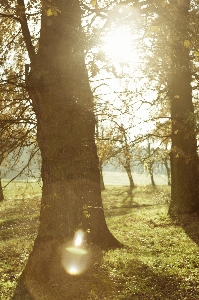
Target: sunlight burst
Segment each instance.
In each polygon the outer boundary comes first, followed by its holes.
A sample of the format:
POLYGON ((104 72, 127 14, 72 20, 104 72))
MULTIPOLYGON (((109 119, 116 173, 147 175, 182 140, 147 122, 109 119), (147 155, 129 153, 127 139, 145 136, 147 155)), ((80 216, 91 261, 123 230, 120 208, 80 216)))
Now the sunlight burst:
POLYGON ((104 42, 102 48, 106 55, 110 57, 115 60, 122 61, 132 61, 138 58, 138 53, 137 55, 135 48, 134 50, 132 46, 133 42, 133 37, 130 31, 125 27, 119 27, 113 31, 109 32, 104 39, 104 42))

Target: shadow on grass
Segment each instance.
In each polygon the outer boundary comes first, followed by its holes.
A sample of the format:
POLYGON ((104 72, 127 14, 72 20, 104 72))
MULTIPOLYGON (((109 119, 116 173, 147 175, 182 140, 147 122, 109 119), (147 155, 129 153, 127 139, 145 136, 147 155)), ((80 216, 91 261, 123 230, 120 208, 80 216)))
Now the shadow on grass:
POLYGON ((70 276, 65 273, 61 279, 60 277, 60 282, 50 282, 44 285, 38 282, 31 282, 31 287, 34 292, 34 297, 29 293, 24 285, 19 284, 12 299, 13 300, 40 300, 42 299, 49 300, 102 300, 106 299, 111 300, 158 300, 162 299, 167 300, 184 300, 182 299, 194 300, 199 299, 199 292, 197 284, 189 279, 185 281, 174 275, 168 274, 163 270, 160 271, 157 265, 156 269, 152 269, 137 259, 131 259, 127 264, 118 266, 117 273, 113 276, 109 274, 105 269, 101 269, 98 265, 98 270, 96 267, 91 271, 79 276, 70 276))
MULTIPOLYGON (((12 300, 77 300, 87 300, 100 299, 98 300, 106 299, 106 295, 110 295, 113 300, 112 296, 113 285, 108 275, 108 271, 101 267, 101 263, 103 255, 103 251, 99 248, 95 248, 91 259, 92 263, 91 264, 86 272, 80 275, 69 275, 64 269, 61 265, 60 261, 55 257, 52 259, 60 263, 49 267, 50 273, 47 279, 41 276, 41 280, 35 280, 33 273, 33 278, 25 279, 25 274, 23 273, 19 280, 13 296, 12 300)), ((45 270, 42 272, 45 273, 45 270)))
POLYGON ((27 235, 34 234, 38 227, 39 221, 39 217, 37 216, 33 217, 32 216, 30 220, 29 218, 19 220, 18 218, 14 219, 6 220, 0 223, 0 240, 2 241, 6 241, 12 239, 26 237, 27 235))
MULTIPOLYGON (((140 209, 142 208, 151 206, 151 204, 142 203, 142 201, 135 201, 135 195, 140 193, 140 188, 135 187, 132 189, 125 187, 123 190, 115 188, 114 190, 108 190, 105 192, 109 193, 107 199, 105 196, 105 201, 103 201, 105 210, 105 214, 107 218, 110 217, 120 216, 125 215, 129 213, 134 209, 140 209)), ((154 193, 154 188, 152 193, 150 190, 150 194, 154 193)))
POLYGON ((136 203, 134 204, 129 204, 131 205, 125 204, 119 207, 117 206, 112 206, 111 208, 105 209, 105 214, 106 218, 121 216, 126 215, 132 212, 132 210, 136 209, 147 208, 145 207, 149 207, 153 206, 149 204, 144 204, 140 205, 136 203))
POLYGON ((197 283, 188 279, 183 281, 182 279, 174 275, 168 274, 163 270, 159 270, 158 266, 153 269, 149 268, 147 265, 136 259, 133 259, 128 262, 128 265, 123 266, 124 270, 120 270, 118 277, 115 281, 120 296, 113 299, 134 300, 147 300, 151 299, 155 300, 165 299, 170 300, 183 299, 194 300, 199 299, 199 292, 197 283))
POLYGON ((178 218, 173 221, 176 222, 177 225, 181 226, 187 235, 199 246, 199 212, 197 212, 197 213, 179 216, 178 218))

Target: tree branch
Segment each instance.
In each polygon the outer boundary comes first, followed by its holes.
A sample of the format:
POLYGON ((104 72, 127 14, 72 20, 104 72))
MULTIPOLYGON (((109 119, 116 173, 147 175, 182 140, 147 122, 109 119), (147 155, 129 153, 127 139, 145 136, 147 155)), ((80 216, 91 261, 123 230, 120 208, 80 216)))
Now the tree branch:
POLYGON ((30 60, 32 62, 36 55, 34 47, 32 43, 31 37, 28 25, 27 18, 25 11, 25 7, 24 0, 17 0, 18 7, 20 7, 20 15, 19 19, 18 19, 21 25, 22 33, 23 34, 26 45, 30 60))

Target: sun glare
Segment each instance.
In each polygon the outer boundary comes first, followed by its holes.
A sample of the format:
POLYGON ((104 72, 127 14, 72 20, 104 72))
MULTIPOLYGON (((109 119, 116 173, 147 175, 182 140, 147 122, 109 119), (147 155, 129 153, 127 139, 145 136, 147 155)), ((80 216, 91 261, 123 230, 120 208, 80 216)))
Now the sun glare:
POLYGON ((113 31, 109 32, 104 39, 102 48, 106 55, 115 60, 122 61, 132 61, 136 59, 137 59, 138 55, 133 47, 133 37, 130 31, 125 27, 119 27, 113 31))

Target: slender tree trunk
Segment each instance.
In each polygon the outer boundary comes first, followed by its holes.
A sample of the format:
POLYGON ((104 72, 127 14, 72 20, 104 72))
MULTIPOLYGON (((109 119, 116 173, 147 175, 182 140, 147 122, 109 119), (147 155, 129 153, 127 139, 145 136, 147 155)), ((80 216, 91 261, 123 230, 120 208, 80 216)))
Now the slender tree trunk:
POLYGON ((191 76, 189 50, 186 45, 186 41, 189 41, 188 28, 189 9, 190 1, 175 1, 177 9, 175 13, 175 22, 171 30, 172 39, 171 52, 172 57, 171 84, 171 110, 172 130, 171 169, 171 201, 169 211, 171 215, 194 212, 199 209, 198 192, 198 163, 195 129, 195 123, 194 110, 192 100, 192 90, 190 84, 192 80, 191 76))
POLYGON ((2 180, 0 176, 0 201, 1 203, 4 199, 3 191, 2 184, 2 180))
MULTIPOLYGON (((2 174, 0 169, 0 201, 1 203, 4 199, 3 189, 2 184, 2 176, 1 178, 2 174)), ((3 154, 0 159, 0 167, 3 161, 3 154)))
POLYGON ((123 148, 125 163, 124 167, 127 173, 129 179, 130 191, 132 191, 133 190, 135 186, 132 175, 131 170, 131 154, 130 147, 129 145, 126 131, 122 125, 120 128, 121 133, 122 132, 124 139, 124 144, 123 148))
POLYGON ((127 173, 129 180, 130 191, 131 190, 133 190, 135 186, 134 181, 132 175, 130 166, 125 166, 125 169, 127 173))
POLYGON ((99 166, 100 170, 100 183, 101 191, 104 191, 105 189, 104 178, 103 177, 102 166, 101 165, 99 166))
MULTIPOLYGON (((42 286, 52 281, 59 282, 67 278, 61 263, 62 251, 67 243, 73 239, 75 232, 79 229, 83 230, 86 242, 106 248, 111 247, 116 247, 121 245, 110 232, 106 224, 101 197, 99 164, 94 136, 95 128, 95 117, 93 113, 93 101, 84 60, 84 54, 85 42, 81 27, 81 12, 78 0, 70 1, 57 0, 52 3, 60 10, 57 16, 49 16, 44 9, 42 16, 40 40, 38 53, 32 62, 28 85, 30 95, 37 118, 37 137, 42 159, 42 170, 41 174, 43 182, 39 231, 34 247, 22 276, 22 282, 34 299, 42 299, 43 295, 45 299, 55 299, 47 290, 43 290, 42 286)), ((66 294, 64 298, 55 298, 58 299, 69 299, 66 294)), ((16 292, 15 299, 19 299, 16 292)))
POLYGON ((153 173, 153 165, 154 161, 152 157, 153 153, 151 153, 151 145, 148 141, 148 159, 149 159, 147 164, 147 168, 150 176, 152 186, 155 186, 155 183, 153 173))
POLYGON ((153 175, 153 170, 152 166, 149 166, 148 170, 149 170, 150 177, 151 181, 151 185, 154 186, 155 186, 154 176, 153 175))
POLYGON ((171 186, 171 171, 167 161, 165 159, 164 164, 166 169, 168 181, 168 185, 171 186))

